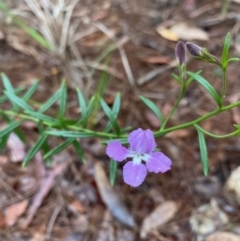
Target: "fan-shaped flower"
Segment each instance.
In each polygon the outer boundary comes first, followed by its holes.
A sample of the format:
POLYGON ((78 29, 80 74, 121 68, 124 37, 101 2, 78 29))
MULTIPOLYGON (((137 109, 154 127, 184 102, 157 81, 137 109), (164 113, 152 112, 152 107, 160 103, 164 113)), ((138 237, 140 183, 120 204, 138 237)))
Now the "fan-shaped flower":
POLYGON ((128 137, 129 147, 128 149, 123 146, 120 141, 116 140, 109 143, 106 149, 106 154, 111 158, 116 161, 120 162, 128 158, 132 158, 132 161, 128 161, 123 168, 123 174, 124 182, 134 187, 141 185, 145 178, 147 174, 147 170, 150 172, 160 173, 159 172, 163 173, 167 171, 171 168, 172 161, 160 151, 154 151, 157 146, 152 131, 148 129, 149 130, 143 130, 140 128, 130 133, 128 137))

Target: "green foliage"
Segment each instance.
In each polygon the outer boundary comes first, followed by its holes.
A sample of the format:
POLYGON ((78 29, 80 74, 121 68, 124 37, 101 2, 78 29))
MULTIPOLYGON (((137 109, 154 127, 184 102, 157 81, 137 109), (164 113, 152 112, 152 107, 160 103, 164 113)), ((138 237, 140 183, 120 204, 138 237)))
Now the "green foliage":
POLYGON ((201 164, 202 162, 203 172, 206 177, 208 173, 208 165, 209 167, 208 160, 208 154, 207 147, 205 139, 204 134, 198 126, 197 124, 195 125, 194 125, 198 133, 199 146, 200 150, 201 164))
MULTIPOLYGON (((34 81, 30 87, 26 88, 14 88, 6 75, 2 73, 1 76, 4 89, 1 94, 0 99, 0 104, 4 103, 4 108, 0 108, 0 115, 7 124, 7 126, 0 130, 0 151, 4 149, 11 132, 15 132, 21 140, 25 141, 24 135, 20 130, 21 125, 26 121, 31 121, 37 124, 39 136, 27 154, 23 162, 23 166, 27 165, 36 154, 41 151, 47 164, 50 165, 52 157, 65 149, 70 145, 73 146, 80 160, 85 164, 86 160, 81 142, 83 138, 101 138, 103 144, 107 144, 111 141, 117 139, 123 144, 127 143, 128 133, 132 128, 128 126, 124 127, 119 125, 118 118, 120 112, 122 99, 120 93, 116 94, 113 105, 109 106, 106 102, 103 97, 108 84, 108 80, 109 76, 106 72, 102 72, 96 92, 91 96, 84 96, 82 90, 77 89, 76 94, 78 101, 80 113, 80 117, 75 119, 67 119, 65 115, 67 107, 67 86, 65 81, 62 81, 61 85, 57 91, 44 103, 36 103, 33 99, 39 85, 39 81, 34 81), (94 121, 96 116, 101 116, 106 115, 107 120, 105 126, 98 127, 94 121), (48 141, 50 136, 60 137, 61 143, 56 146, 50 146, 48 141), (10 102, 12 106, 9 111, 4 109, 6 101, 10 102), (59 107, 56 113, 50 110, 55 105, 59 107), (30 104, 35 103, 34 107, 30 104), (47 113, 53 113, 51 116, 47 113), (99 131, 100 127, 102 131, 99 131)), ((140 96, 141 101, 156 115, 161 124, 161 128, 154 132, 155 137, 161 137, 170 132, 191 127, 195 127, 198 133, 198 137, 201 159, 204 175, 208 174, 208 155, 205 135, 215 138, 227 138, 240 135, 240 125, 234 125, 236 129, 234 132, 223 135, 216 135, 205 130, 199 126, 201 122, 213 116, 236 107, 240 106, 240 101, 228 105, 224 105, 224 99, 226 91, 226 82, 227 84, 226 72, 228 65, 232 62, 239 61, 239 58, 228 58, 228 54, 230 45, 230 33, 226 37, 223 49, 221 64, 219 65, 218 59, 212 55, 205 49, 201 47, 202 60, 215 64, 220 67, 223 81, 221 98, 215 89, 205 78, 200 75, 201 71, 195 73, 191 72, 187 72, 185 68, 180 70, 179 76, 173 73, 173 78, 177 80, 181 87, 180 94, 166 118, 164 118, 159 107, 151 100, 143 96, 140 96), (217 102, 217 108, 191 121, 166 128, 168 122, 179 105, 187 90, 193 80, 197 81, 212 97, 217 102), (186 79, 186 73, 189 75, 186 79)), ((113 186, 117 173, 118 163, 112 160, 109 162, 110 174, 110 182, 113 186)), ((0 0, 0 8, 2 6, 0 0)))

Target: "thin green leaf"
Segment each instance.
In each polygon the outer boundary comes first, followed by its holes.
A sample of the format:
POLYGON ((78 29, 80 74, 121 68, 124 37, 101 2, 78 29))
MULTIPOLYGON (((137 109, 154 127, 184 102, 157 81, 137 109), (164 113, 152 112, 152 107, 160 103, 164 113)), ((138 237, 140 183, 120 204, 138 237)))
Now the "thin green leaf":
MULTIPOLYGON (((115 98, 112 109, 112 112, 115 118, 116 119, 117 119, 120 109, 121 101, 121 97, 120 93, 118 93, 115 98)), ((108 123, 105 129, 104 128, 104 132, 108 133, 111 130, 112 126, 111 122, 108 122, 108 123)))
POLYGON ((109 176, 110 180, 110 184, 113 186, 115 182, 116 178, 117 170, 118 166, 118 162, 113 160, 112 158, 110 161, 110 169, 109 167, 110 171, 110 178, 109 176))
POLYGON ((111 110, 104 100, 101 97, 100 102, 102 107, 105 113, 110 121, 112 125, 115 130, 115 131, 119 136, 120 132, 120 129, 118 125, 115 117, 111 110))
POLYGON ((5 94, 9 99, 12 103, 25 110, 30 110, 30 111, 34 109, 29 105, 22 99, 15 95, 14 92, 4 91, 5 94))
POLYGON ((204 134, 200 129, 199 127, 198 129, 198 125, 194 125, 198 133, 198 138, 199 142, 200 152, 201 159, 203 170, 204 175, 207 176, 208 174, 208 165, 209 167, 208 160, 208 155, 206 143, 205 139, 204 134))
POLYGON ((226 36, 223 49, 222 56, 222 66, 226 67, 224 66, 226 66, 229 50, 229 49, 231 41, 231 36, 229 32, 226 36))
POLYGON ((60 88, 59 90, 55 92, 55 94, 48 99, 41 107, 38 111, 39 113, 43 113, 47 110, 61 97, 61 93, 60 88))
POLYGON ((162 114, 158 107, 156 106, 154 102, 153 102, 149 99, 143 96, 139 96, 140 98, 148 108, 150 108, 158 118, 161 124, 164 123, 164 119, 162 114))
POLYGON ((22 166, 25 167, 29 162, 37 153, 41 148, 47 137, 47 135, 48 134, 45 133, 41 134, 35 144, 30 150, 25 157, 23 161, 22 166))
POLYGON ((94 108, 94 105, 96 97, 94 96, 93 95, 89 102, 87 106, 87 112, 88 118, 92 112, 94 108))
MULTIPOLYGON (((191 83, 194 79, 194 78, 190 76, 186 82, 186 86, 185 84, 186 88, 191 84, 191 83)), ((201 70, 195 73, 198 75, 201 75, 199 74, 203 71, 201 70)))
MULTIPOLYGON (((13 131, 19 138, 23 143, 26 143, 26 139, 24 134, 22 133, 18 127, 13 130, 13 131)), ((3 118, 8 124, 13 122, 15 121, 14 119, 10 119, 5 113, 1 113, 0 111, 0 114, 3 118)))
MULTIPOLYGON (((19 87, 15 89, 14 90, 15 95, 16 95, 22 92, 25 88, 23 87, 19 87)), ((0 103, 6 102, 8 99, 5 95, 1 96, 0 97, 0 103)))
POLYGON ((60 152, 67 148, 75 139, 73 138, 68 138, 67 140, 62 143, 58 146, 48 152, 44 155, 44 159, 46 159, 50 158, 60 152))
POLYGON ((24 101, 28 101, 35 92, 37 89, 39 85, 39 81, 33 81, 35 82, 31 85, 22 98, 24 101))
POLYGON ((16 128, 22 124, 25 120, 21 120, 19 121, 13 122, 9 124, 8 125, 8 126, 1 130, 0 131, 0 138, 4 138, 3 137, 11 132, 16 128))
POLYGON ((9 79, 6 75, 7 74, 1 73, 1 75, 3 83, 4 88, 9 92, 14 93, 15 92, 13 87, 9 79))
MULTIPOLYGON (((48 140, 47 139, 43 142, 42 147, 42 148, 44 155, 50 151, 50 147, 48 143, 48 140)), ((45 130, 42 124, 43 123, 38 123, 38 128, 40 135, 43 135, 45 132, 45 130)), ((51 162, 51 159, 49 158, 45 158, 45 159, 47 166, 50 166, 51 162)))
POLYGON ((27 110, 26 112, 25 110, 25 113, 35 118, 40 120, 41 121, 47 122, 50 125, 54 126, 58 125, 57 126, 61 124, 59 120, 53 118, 46 115, 42 114, 41 113, 27 110))
POLYGON ((80 132, 74 131, 68 131, 54 130, 52 131, 47 131, 47 134, 55 136, 67 137, 74 138, 86 138, 91 137, 96 135, 93 133, 80 132))
POLYGON ((84 154, 84 152, 81 146, 77 140, 76 139, 73 141, 73 145, 75 149, 77 154, 80 158, 83 163, 86 163, 86 158, 84 154))
POLYGON ((9 136, 10 133, 9 133, 5 135, 1 138, 0 139, 0 154, 2 151, 5 147, 7 143, 9 136))
POLYGON ((65 115, 66 108, 67 96, 67 90, 66 83, 67 82, 63 81, 60 89, 61 95, 60 100, 59 115, 59 119, 63 120, 65 115))
POLYGON ((208 93, 212 96, 218 105, 219 106, 221 106, 221 99, 216 91, 212 85, 205 79, 201 76, 197 74, 191 72, 187 72, 189 76, 191 76, 193 78, 206 89, 208 93))
POLYGON ((232 62, 239 62, 240 60, 240 58, 236 58, 232 57, 234 58, 229 58, 227 61, 226 65, 227 65, 232 62))
POLYGON ((112 109, 112 111, 116 118, 117 118, 118 115, 120 110, 121 102, 121 97, 120 93, 117 93, 117 94, 114 101, 112 109))
POLYGON ((173 73, 172 74, 173 78, 178 81, 178 82, 182 87, 183 83, 183 82, 181 78, 177 75, 173 73))
POLYGON ((88 115, 86 103, 85 99, 81 91, 77 88, 77 92, 79 104, 81 109, 81 115, 82 115, 81 119, 83 127, 86 127, 87 125, 87 121, 88 115))

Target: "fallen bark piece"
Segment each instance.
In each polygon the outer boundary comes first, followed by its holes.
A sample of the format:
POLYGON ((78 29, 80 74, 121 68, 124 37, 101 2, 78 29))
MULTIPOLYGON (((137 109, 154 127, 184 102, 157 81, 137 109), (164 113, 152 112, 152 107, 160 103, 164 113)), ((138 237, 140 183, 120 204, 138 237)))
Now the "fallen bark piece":
POLYGON ((155 229, 158 228, 172 219, 175 215, 178 209, 177 203, 173 201, 165 201, 165 202, 161 204, 151 213, 144 219, 141 228, 140 233, 140 237, 144 239, 145 238, 146 238, 149 233, 155 229))
POLYGON ((232 233, 226 232, 216 232, 207 237, 205 241, 240 241, 240 236, 232 233))
POLYGON ((101 163, 96 163, 95 166, 95 180, 100 194, 103 201, 114 217, 118 220, 123 224, 129 227, 135 227, 135 222, 132 215, 130 213, 120 200, 118 196, 111 185, 110 184, 105 172, 101 163))

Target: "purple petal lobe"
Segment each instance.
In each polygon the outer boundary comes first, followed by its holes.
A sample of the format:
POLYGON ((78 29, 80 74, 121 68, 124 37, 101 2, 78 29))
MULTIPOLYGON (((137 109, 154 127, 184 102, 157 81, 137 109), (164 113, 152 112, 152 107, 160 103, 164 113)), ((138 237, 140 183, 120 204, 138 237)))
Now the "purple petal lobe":
POLYGON ((122 146, 120 141, 113 141, 109 143, 108 144, 106 150, 106 154, 111 158, 116 161, 118 161, 120 162, 124 160, 127 156, 128 150, 124 147, 122 146))
POLYGON ((146 164, 148 171, 157 173, 159 172, 163 173, 169 170, 170 170, 172 163, 170 159, 161 152, 155 152, 151 155, 150 159, 146 162, 146 164))
POLYGON ((152 131, 148 129, 149 130, 143 130, 140 128, 136 130, 135 130, 129 134, 128 141, 130 145, 130 149, 138 153, 138 154, 151 153, 156 147, 156 143, 152 131))
POLYGON ((136 187, 140 185, 141 185, 145 178, 147 174, 147 168, 142 164, 134 165, 132 161, 130 161, 126 163, 123 168, 123 175, 124 181, 125 183, 130 185, 131 186, 136 187))

